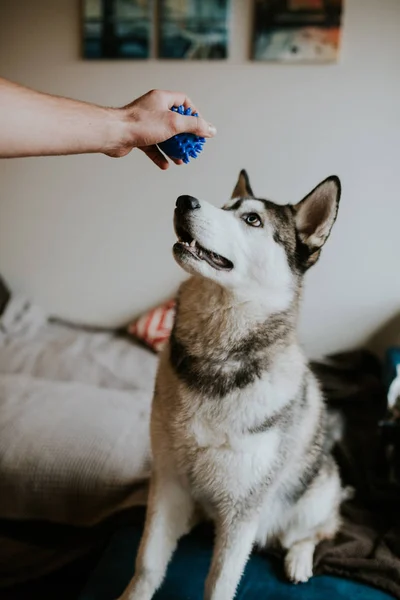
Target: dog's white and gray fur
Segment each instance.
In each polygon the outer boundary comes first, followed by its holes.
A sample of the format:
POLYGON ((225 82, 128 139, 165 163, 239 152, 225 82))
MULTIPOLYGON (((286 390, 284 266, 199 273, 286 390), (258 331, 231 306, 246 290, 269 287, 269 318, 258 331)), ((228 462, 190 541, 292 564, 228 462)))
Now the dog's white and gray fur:
POLYGON ((319 541, 334 536, 339 526, 339 511, 343 493, 337 467, 331 455, 333 441, 321 392, 297 340, 296 329, 303 274, 316 261, 336 219, 340 194, 340 183, 337 177, 329 177, 298 204, 282 206, 254 198, 246 172, 242 170, 231 200, 221 209, 188 196, 179 197, 175 214, 175 228, 179 241, 174 247, 175 260, 193 276, 181 285, 174 329, 168 346, 161 356, 152 410, 151 433, 154 464, 145 529, 137 559, 135 576, 122 598, 126 600, 150 600, 162 581, 169 561, 179 538, 190 530, 201 512, 215 521, 215 544, 211 567, 205 586, 205 600, 232 600, 252 547, 279 543, 285 551, 285 570, 291 582, 305 582, 312 576, 314 548, 319 541))

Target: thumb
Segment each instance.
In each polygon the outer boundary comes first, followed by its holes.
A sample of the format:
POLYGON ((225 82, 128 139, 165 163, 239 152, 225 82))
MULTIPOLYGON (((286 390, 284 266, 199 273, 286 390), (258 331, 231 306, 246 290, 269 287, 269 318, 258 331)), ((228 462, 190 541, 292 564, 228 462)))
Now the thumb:
POLYGON ((196 135, 200 137, 210 138, 216 135, 217 132, 216 127, 201 117, 185 116, 177 114, 176 117, 176 133, 191 133, 196 135))

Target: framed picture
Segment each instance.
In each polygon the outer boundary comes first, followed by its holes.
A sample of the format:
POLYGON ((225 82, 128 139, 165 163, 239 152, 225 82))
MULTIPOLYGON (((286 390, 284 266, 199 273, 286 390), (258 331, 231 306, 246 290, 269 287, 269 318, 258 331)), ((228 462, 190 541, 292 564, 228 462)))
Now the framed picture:
POLYGON ((339 55, 343 4, 344 0, 255 0, 253 46, 253 58, 258 61, 275 61, 289 63, 303 62, 307 63, 321 63, 336 62, 339 55))
POLYGON ((230 0, 160 0, 159 7, 159 58, 192 60, 201 59, 226 59, 228 54, 228 18, 230 6, 230 0))
POLYGON ((152 0, 82 0, 83 4, 83 54, 85 58, 92 59, 147 59, 150 54, 151 38, 153 26, 153 19, 152 0))

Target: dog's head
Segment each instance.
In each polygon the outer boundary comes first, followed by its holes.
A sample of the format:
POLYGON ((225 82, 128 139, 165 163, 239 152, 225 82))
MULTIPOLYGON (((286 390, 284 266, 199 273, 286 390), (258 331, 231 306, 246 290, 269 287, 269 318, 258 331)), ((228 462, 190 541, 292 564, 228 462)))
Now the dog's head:
POLYGON ((264 293, 287 297, 291 297, 305 271, 317 261, 337 216, 341 188, 339 179, 334 176, 327 178, 296 205, 278 205, 270 201, 256 198, 252 192, 247 173, 242 170, 230 201, 220 209, 202 200, 189 196, 180 196, 176 203, 174 225, 178 240, 173 249, 175 259, 185 271, 206 277, 233 291, 257 290, 264 293))

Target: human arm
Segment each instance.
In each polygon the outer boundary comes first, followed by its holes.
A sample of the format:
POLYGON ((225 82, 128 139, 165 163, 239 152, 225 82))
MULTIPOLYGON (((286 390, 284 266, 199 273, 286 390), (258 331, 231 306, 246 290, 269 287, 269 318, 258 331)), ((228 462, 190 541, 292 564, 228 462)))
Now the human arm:
POLYGON ((184 93, 154 90, 121 108, 111 108, 38 92, 0 78, 0 158, 58 155, 89 153, 102 153, 114 157, 126 156, 133 148, 138 148, 147 154, 156 165, 163 169, 168 167, 168 161, 156 145, 178 133, 189 132, 204 137, 212 137, 216 132, 214 127, 201 118, 180 115, 170 111, 170 107, 182 104, 196 109, 184 93))

